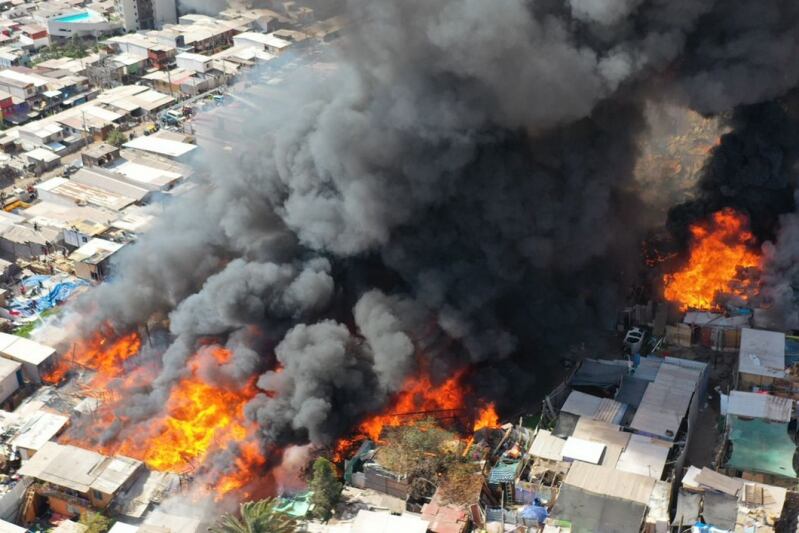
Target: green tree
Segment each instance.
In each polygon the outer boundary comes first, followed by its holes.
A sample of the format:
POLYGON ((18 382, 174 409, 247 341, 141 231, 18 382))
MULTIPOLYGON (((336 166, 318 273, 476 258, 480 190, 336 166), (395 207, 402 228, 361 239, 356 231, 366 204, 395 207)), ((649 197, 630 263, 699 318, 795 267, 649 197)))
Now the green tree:
POLYGON ((313 476, 310 484, 310 488, 313 492, 311 500, 314 505, 314 514, 319 518, 323 520, 327 520, 331 517, 333 508, 339 500, 342 488, 342 484, 338 481, 334 465, 330 461, 323 457, 319 457, 313 464, 313 476))
POLYGON ((64 55, 71 58, 82 58, 87 56, 86 48, 82 39, 76 35, 73 35, 71 39, 69 44, 65 48, 64 55))
POLYGON ((79 522, 83 525, 87 527, 85 533, 105 533, 110 529, 114 522, 113 520, 101 514, 93 512, 86 512, 81 515, 79 522))
POLYGON ((292 518, 275 510, 277 502, 273 497, 255 502, 241 503, 238 515, 230 513, 226 514, 208 530, 212 533, 295 533, 298 523, 292 518))
POLYGON ((106 141, 113 146, 118 147, 125 143, 127 139, 124 133, 122 133, 119 129, 115 128, 115 129, 111 130, 108 135, 106 141))

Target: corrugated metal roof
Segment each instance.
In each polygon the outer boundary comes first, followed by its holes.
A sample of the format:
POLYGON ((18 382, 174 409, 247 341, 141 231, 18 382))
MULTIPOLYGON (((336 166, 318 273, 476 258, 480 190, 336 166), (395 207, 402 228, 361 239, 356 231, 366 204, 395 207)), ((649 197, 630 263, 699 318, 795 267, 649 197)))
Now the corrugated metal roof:
POLYGON ((631 433, 621 431, 619 426, 610 424, 581 417, 578 421, 572 436, 595 442, 600 442, 606 445, 606 449, 600 465, 604 467, 615 468, 621 454, 627 445, 631 436, 631 433))
POLYGON ((704 466, 694 480, 699 486, 737 497, 743 486, 743 480, 739 478, 734 478, 717 472, 704 466))
POLYGON ((614 400, 605 398, 601 398, 578 391, 572 391, 560 411, 610 423, 616 423, 620 422, 626 410, 626 406, 614 400))
POLYGON ((516 472, 520 461, 505 462, 501 461, 491 469, 489 477, 489 483, 496 484, 506 482, 510 482, 514 480, 516 476, 516 472))
POLYGON ((566 442, 563 448, 562 453, 564 459, 582 461, 596 465, 601 461, 604 452, 606 448, 605 444, 593 441, 586 440, 574 437, 569 437, 566 442))
POLYGON ((641 400, 650 381, 645 380, 636 376, 628 375, 623 378, 621 386, 616 395, 616 400, 629 405, 635 408, 639 407, 641 400))
POLYGON ((727 411, 729 415, 733 415, 742 417, 759 418, 780 422, 789 422, 791 418, 793 400, 766 394, 762 394, 740 391, 731 391, 729 398, 727 411))
POLYGON ((670 448, 670 444, 665 444, 662 440, 654 439, 640 435, 633 435, 630 439, 629 444, 621 455, 616 465, 616 469, 626 472, 643 475, 658 480, 661 478, 666 463, 670 448))
POLYGON ((553 436, 549 430, 540 430, 532 444, 529 452, 532 456, 554 461, 561 461, 563 457, 562 453, 566 440, 553 436))
POLYGON ((780 378, 785 376, 785 333, 744 328, 741 331, 741 342, 739 354, 739 372, 761 376, 780 378))
POLYGON ((638 502, 645 505, 649 502, 651 494, 655 484, 655 480, 648 477, 616 470, 608 469, 582 462, 575 462, 571 466, 563 484, 574 486, 597 494, 601 494, 627 500, 638 502))
POLYGON ((655 405, 645 405, 642 403, 630 424, 630 428, 646 434, 663 438, 673 441, 679 429, 683 416, 672 411, 663 409, 659 406, 655 405))

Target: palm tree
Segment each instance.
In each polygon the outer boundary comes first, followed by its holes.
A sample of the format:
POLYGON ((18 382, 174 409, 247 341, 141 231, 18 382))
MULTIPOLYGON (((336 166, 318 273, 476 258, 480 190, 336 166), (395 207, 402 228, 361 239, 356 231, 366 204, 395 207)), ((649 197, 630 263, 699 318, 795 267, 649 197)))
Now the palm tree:
POLYGON ((213 526, 209 529, 211 533, 295 533, 297 525, 296 520, 282 513, 276 512, 277 501, 272 497, 255 502, 249 502, 240 504, 239 517, 231 513, 226 514, 213 526))

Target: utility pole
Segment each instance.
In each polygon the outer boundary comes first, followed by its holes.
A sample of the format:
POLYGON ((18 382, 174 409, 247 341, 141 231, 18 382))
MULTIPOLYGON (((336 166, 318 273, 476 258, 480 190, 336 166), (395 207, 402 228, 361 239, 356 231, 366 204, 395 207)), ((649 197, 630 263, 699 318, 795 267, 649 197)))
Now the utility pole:
POLYGON ((84 142, 84 146, 88 144, 87 142, 87 138, 86 137, 88 132, 86 124, 85 110, 81 110, 82 122, 82 134, 84 142))

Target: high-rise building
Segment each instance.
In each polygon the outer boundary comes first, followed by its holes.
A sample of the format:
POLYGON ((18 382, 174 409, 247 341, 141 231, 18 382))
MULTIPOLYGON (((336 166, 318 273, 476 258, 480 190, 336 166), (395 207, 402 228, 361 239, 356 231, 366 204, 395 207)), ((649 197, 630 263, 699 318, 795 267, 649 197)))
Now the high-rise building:
POLYGON ((125 30, 130 31, 136 31, 144 29, 153 29, 162 27, 165 24, 172 24, 177 23, 177 9, 176 0, 116 0, 117 11, 121 13, 125 30))

